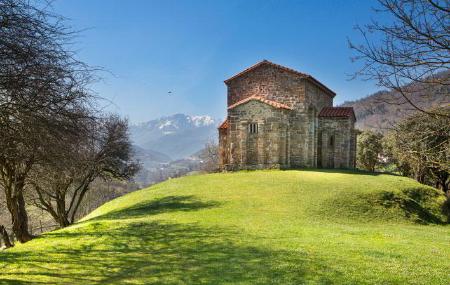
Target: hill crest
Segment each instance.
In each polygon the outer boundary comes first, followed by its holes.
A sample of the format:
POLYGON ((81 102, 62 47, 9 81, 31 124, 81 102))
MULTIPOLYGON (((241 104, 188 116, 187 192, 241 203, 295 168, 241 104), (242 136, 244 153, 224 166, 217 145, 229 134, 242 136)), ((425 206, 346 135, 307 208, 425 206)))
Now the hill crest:
POLYGON ((435 189, 421 185, 410 179, 398 176, 340 171, 291 170, 287 171, 260 171, 198 175, 172 179, 145 189, 131 193, 106 203, 80 222, 68 228, 48 233, 39 238, 1 253, 2 282, 9 284, 29 284, 28 277, 33 276, 33 283, 96 284, 323 284, 448 284, 450 226, 424 226, 416 222, 430 219, 420 215, 421 210, 441 218, 437 211, 444 197, 435 189), (405 211, 405 201, 415 201, 420 211, 405 211), (385 195, 394 195, 395 204, 385 205, 385 195))

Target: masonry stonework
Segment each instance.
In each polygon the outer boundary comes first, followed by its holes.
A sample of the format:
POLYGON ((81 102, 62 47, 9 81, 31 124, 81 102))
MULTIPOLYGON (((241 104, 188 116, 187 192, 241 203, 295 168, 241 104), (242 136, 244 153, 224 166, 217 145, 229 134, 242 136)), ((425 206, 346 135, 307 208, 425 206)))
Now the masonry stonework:
POLYGON ((220 167, 225 170, 277 168, 321 167, 328 168, 355 168, 356 147, 355 116, 352 108, 332 107, 335 93, 311 76, 267 61, 262 61, 225 81, 228 88, 227 96, 228 110, 227 118, 219 128, 219 145, 220 167))

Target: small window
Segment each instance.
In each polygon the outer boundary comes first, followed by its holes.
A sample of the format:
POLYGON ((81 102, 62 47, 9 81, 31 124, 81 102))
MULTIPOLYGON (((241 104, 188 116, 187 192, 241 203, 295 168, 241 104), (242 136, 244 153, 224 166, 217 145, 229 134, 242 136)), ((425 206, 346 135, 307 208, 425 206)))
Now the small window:
POLYGON ((258 124, 256 123, 250 123, 248 126, 248 131, 250 134, 254 134, 258 133, 258 124))
POLYGON ((329 140, 329 146, 332 147, 334 146, 334 135, 332 135, 329 140))

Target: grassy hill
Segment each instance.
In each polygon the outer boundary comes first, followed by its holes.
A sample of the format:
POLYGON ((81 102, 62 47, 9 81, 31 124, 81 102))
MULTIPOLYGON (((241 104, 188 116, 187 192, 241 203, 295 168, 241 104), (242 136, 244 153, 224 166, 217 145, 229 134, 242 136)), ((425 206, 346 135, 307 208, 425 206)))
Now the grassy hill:
POLYGON ((435 189, 421 185, 407 178, 388 175, 372 175, 358 172, 304 171, 261 171, 191 176, 172 180, 123 196, 104 205, 93 212, 81 222, 69 228, 49 233, 28 243, 0 253, 0 284, 8 284, 196 284, 447 284, 450 279, 450 228, 442 211, 445 197, 435 189))

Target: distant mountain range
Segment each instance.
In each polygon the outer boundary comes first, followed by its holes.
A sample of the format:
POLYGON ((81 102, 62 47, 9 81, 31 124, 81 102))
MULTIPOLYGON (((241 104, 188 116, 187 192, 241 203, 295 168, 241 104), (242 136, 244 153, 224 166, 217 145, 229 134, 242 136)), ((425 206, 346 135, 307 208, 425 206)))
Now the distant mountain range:
POLYGON ((194 116, 182 114, 175 114, 146 122, 130 125, 130 133, 134 148, 135 157, 141 164, 143 168, 135 178, 135 182, 139 183, 142 187, 190 172, 199 169, 201 161, 196 155, 205 145, 209 141, 217 141, 217 127, 220 121, 209 116, 194 116))
POLYGON ((188 157, 197 152, 202 148, 208 140, 212 140, 217 141, 217 126, 220 122, 210 116, 193 116, 182 114, 175 114, 175 115, 163 117, 143 123, 132 125, 130 127, 131 138, 140 153, 151 157, 153 156, 159 160, 166 161, 181 159, 188 157))

